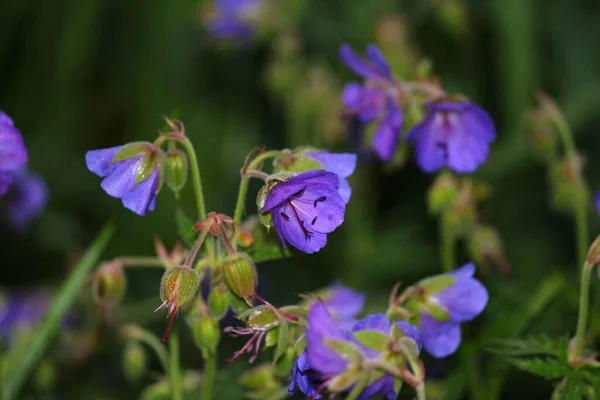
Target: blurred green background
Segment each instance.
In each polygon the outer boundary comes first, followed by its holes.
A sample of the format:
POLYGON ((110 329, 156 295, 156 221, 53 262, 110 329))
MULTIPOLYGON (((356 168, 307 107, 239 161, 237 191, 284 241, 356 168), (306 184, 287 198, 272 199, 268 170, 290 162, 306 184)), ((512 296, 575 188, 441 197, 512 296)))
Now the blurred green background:
MULTIPOLYGON (((338 95, 343 83, 356 79, 340 61, 336 51, 346 41, 362 54, 365 44, 378 43, 402 77, 411 77, 416 61, 428 58, 448 91, 464 93, 490 112, 499 131, 488 163, 475 174, 492 185, 492 196, 481 208, 486 219, 500 230, 513 273, 506 278, 493 269, 482 272, 492 298, 485 314, 464 331, 467 338, 502 315, 508 321, 519 320, 531 294, 555 270, 570 283, 536 318, 530 319, 518 334, 545 332, 553 336, 575 333, 578 272, 571 217, 551 210, 546 168, 531 156, 529 134, 522 124, 525 113, 534 106, 534 92, 540 88, 555 98, 568 119, 586 163, 585 173, 592 190, 600 186, 600 140, 600 50, 594 41, 600 34, 600 1, 489 0, 485 1, 297 0, 282 18, 245 45, 220 42, 209 37, 203 27, 205 2, 186 0, 131 2, 125 1, 5 0, 0 3, 0 108, 13 117, 29 148, 30 168, 43 174, 51 191, 47 211, 22 235, 0 225, 0 284, 11 289, 56 285, 107 219, 118 218, 118 231, 104 258, 153 253, 153 235, 159 235, 170 247, 176 240, 174 217, 176 201, 166 189, 159 198, 157 211, 141 218, 101 191, 100 180, 85 168, 84 152, 138 140, 153 140, 164 123, 161 117, 177 111, 197 149, 209 209, 232 215, 239 181, 239 170, 246 154, 257 145, 279 148, 307 144, 348 151, 348 135, 341 122, 338 95)), ((369 311, 382 311, 391 286, 399 280, 407 284, 440 271, 436 220, 428 214, 424 195, 433 178, 420 172, 410 158, 405 167, 388 171, 376 163, 361 165, 350 181, 354 188, 345 224, 329 237, 329 245, 317 255, 296 254, 292 260, 259 264, 262 293, 276 304, 294 302, 298 293, 317 289, 336 279, 369 293, 369 311)), ((96 356, 60 375, 55 398, 133 398, 141 389, 127 384, 119 373, 121 344, 109 332, 96 356)), ((158 306, 159 271, 128 272, 129 289, 126 304, 146 301, 146 317, 158 306)), ((552 385, 512 369, 501 398, 548 398, 552 385)), ((486 367, 491 356, 479 346, 443 361, 442 371, 476 358, 475 372, 492 377, 497 370, 486 367)), ((222 398, 239 398, 240 392, 225 384, 245 368, 243 359, 222 374, 219 387, 222 398)), ((186 336, 185 367, 201 369, 201 357, 186 336)), ((180 203, 190 214, 194 211, 192 191, 188 186, 180 203)), ((592 311, 592 340, 600 334, 600 314, 592 311)), ((599 232, 600 222, 590 206, 591 234, 599 232)), ((240 341, 228 341, 220 354, 224 360, 240 341)), ((251 214, 258 183, 252 185, 246 214, 251 214)), ((159 333, 166 323, 159 314, 150 326, 159 333)), ((457 398, 471 398, 469 390, 456 390, 457 398)), ((498 336, 510 336, 509 330, 498 330, 498 336)), ((460 261, 467 261, 467 255, 459 250, 460 261)))

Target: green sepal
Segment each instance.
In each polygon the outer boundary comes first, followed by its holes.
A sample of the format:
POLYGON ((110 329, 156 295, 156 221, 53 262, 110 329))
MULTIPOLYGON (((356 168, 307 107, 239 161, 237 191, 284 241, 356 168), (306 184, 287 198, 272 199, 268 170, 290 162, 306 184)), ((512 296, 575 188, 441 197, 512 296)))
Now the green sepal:
POLYGON ((407 351, 408 352, 408 356, 412 358, 412 359, 416 359, 418 358, 420 353, 418 345, 411 337, 405 336, 399 340, 407 351))
POLYGON ((288 347, 284 354, 278 359, 274 363, 274 365, 277 376, 284 377, 288 377, 292 371, 296 360, 296 355, 293 347, 288 346, 288 347))
POLYGON ((389 336, 382 332, 374 330, 362 330, 354 333, 354 338, 360 343, 366 347, 377 352, 383 352, 387 350, 389 345, 391 341, 389 336))
POLYGON ((360 350, 356 344, 344 340, 332 339, 325 339, 324 342, 326 345, 341 356, 352 361, 360 361, 362 354, 360 350))
POLYGON ((204 351, 208 351, 210 354, 214 354, 220 340, 220 329, 217 321, 208 315, 205 315, 195 319, 191 322, 192 334, 195 343, 198 348, 204 351))
POLYGON ((279 333, 278 338, 277 345, 275 349, 274 357, 273 362, 277 362, 286 352, 289 346, 289 325, 283 317, 279 317, 280 321, 278 328, 279 333))
POLYGON ((251 309, 244 300, 235 294, 230 291, 228 291, 229 303, 234 313, 239 315, 250 310, 252 310, 251 309))
POLYGON ((226 314, 229 308, 229 297, 227 292, 230 291, 222 284, 219 285, 211 290, 207 301, 210 312, 215 319, 219 320, 223 318, 226 314))
POLYGON ((448 321, 450 318, 448 311, 444 308, 437 302, 428 301, 422 304, 423 309, 428 313, 434 318, 439 321, 448 321))
POLYGON ((350 369, 336 376, 329 381, 328 388, 330 390, 333 392, 341 392, 346 390, 356 383, 360 379, 363 372, 359 370, 355 369, 350 369))
POLYGON ((246 324, 250 327, 255 330, 262 331, 267 331, 275 327, 280 326, 281 322, 280 318, 273 310, 266 306, 260 306, 253 309, 249 314, 246 320, 246 324))
POLYGON ((294 345, 294 349, 296 354, 296 356, 298 356, 303 352, 305 351, 307 345, 306 336, 302 334, 296 341, 294 345))
POLYGON ((440 275, 436 276, 422 280, 417 285, 424 291, 426 296, 435 294, 440 292, 446 289, 451 286, 457 281, 457 277, 446 275, 440 275))
POLYGON ((274 170, 275 173, 286 171, 289 172, 297 172, 302 173, 311 170, 320 170, 325 169, 323 165, 319 162, 307 156, 297 154, 291 156, 292 160, 293 161, 284 163, 282 162, 278 164, 274 170))
POLYGON ((137 156, 144 152, 150 154, 154 152, 154 147, 152 143, 146 142, 135 142, 125 145, 116 153, 111 162, 111 163, 115 163, 121 161, 137 156))
POLYGON ((265 347, 272 347, 276 345, 278 341, 279 337, 279 327, 274 327, 267 332, 265 336, 265 347))

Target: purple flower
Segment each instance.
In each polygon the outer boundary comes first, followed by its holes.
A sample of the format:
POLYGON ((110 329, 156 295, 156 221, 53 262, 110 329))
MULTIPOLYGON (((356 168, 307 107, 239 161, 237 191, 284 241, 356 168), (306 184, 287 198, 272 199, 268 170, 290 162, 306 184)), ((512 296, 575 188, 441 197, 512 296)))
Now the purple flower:
POLYGON ((422 121, 412 128, 406 136, 406 140, 415 142, 417 161, 422 170, 429 173, 438 171, 447 167, 459 173, 472 173, 487 159, 489 151, 489 144, 495 140, 495 128, 493 122, 485 110, 470 102, 445 100, 429 103, 425 106, 429 111, 422 121))
POLYGON ((19 131, 15 126, 11 118, 0 110, 0 196, 5 194, 13 179, 12 173, 21 167, 27 162, 28 154, 22 137, 19 131))
POLYGON ((48 196, 48 190, 45 182, 39 174, 29 172, 26 168, 21 168, 14 175, 14 181, 4 199, 2 206, 2 210, 5 218, 16 230, 21 231, 25 230, 32 220, 34 219, 42 212, 46 205, 48 196))
POLYGON ((342 329, 351 328, 357 322, 356 317, 363 309, 365 302, 365 294, 351 289, 337 283, 335 283, 318 294, 322 303, 332 315, 342 329))
POLYGON ((34 292, 33 293, 15 294, 10 294, 0 299, 0 338, 6 339, 18 329, 30 329, 37 325, 45 315, 52 298, 49 292, 34 292))
POLYGON ((261 5, 261 0, 215 0, 214 5, 214 17, 208 22, 207 27, 208 32, 214 37, 222 39, 247 39, 253 36, 255 29, 250 20, 259 12, 261 5))
POLYGON ((156 203, 156 197, 159 190, 161 162, 160 150, 154 148, 153 144, 144 142, 98 150, 88 151, 86 155, 86 163, 89 170, 104 179, 100 186, 112 197, 121 198, 124 206, 139 215, 145 215, 148 210, 154 211, 156 203))
POLYGON ((292 372, 291 381, 288 389, 288 393, 293 396, 296 386, 308 397, 312 399, 318 399, 323 396, 318 392, 324 382, 322 375, 310 366, 307 360, 306 352, 302 352, 299 356, 296 361, 292 372))
POLYGON ((423 341, 423 345, 428 352, 435 357, 440 358, 448 356, 456 351, 461 341, 461 334, 460 323, 471 320, 481 313, 485 307, 489 298, 487 290, 479 281, 473 278, 475 270, 474 264, 470 263, 446 275, 457 278, 455 282, 450 286, 428 297, 428 301, 440 307, 448 313, 448 319, 443 321, 437 319, 426 311, 421 311, 420 329, 423 341))
POLYGON ((322 164, 323 168, 336 174, 339 177, 338 192, 346 204, 350 200, 351 194, 351 187, 346 179, 354 172, 356 166, 357 158, 356 154, 348 153, 331 153, 327 151, 309 151, 302 154, 322 164))
POLYGON ((327 234, 335 230, 344 221, 345 203, 337 191, 339 179, 336 174, 322 170, 312 170, 297 175, 284 182, 276 183, 268 193, 261 212, 272 212, 273 223, 284 247, 287 247, 286 242, 306 253, 313 253, 318 251, 326 245, 327 239, 327 234))
POLYGON ((362 123, 367 124, 375 121, 377 125, 372 141, 373 148, 379 157, 384 161, 390 160, 395 152, 397 143, 401 133, 403 118, 403 112, 396 102, 398 88, 389 66, 379 49, 371 44, 367 48, 367 60, 362 59, 345 43, 340 49, 340 55, 345 64, 357 74, 366 80, 364 84, 350 83, 345 86, 342 93, 342 102, 350 113, 357 115, 362 123))

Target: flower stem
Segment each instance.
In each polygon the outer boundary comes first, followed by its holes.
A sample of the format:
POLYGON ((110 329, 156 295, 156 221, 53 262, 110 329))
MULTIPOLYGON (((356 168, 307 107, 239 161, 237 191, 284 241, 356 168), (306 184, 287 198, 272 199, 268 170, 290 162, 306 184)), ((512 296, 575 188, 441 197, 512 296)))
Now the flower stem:
POLYGON ((166 374, 170 373, 169 356, 166 349, 157 337, 152 333, 136 325, 125 325, 121 330, 122 334, 124 337, 142 342, 149 346, 155 353, 163 369, 166 374))
MULTIPOLYGON (((193 247, 190 251, 183 265, 190 269, 196 257, 196 256, 205 240, 210 228, 211 228, 212 224, 211 222, 207 222, 203 228, 195 243, 193 247)), ((210 240, 206 241, 207 247, 211 246, 212 244, 210 240)))
POLYGON ((207 352, 203 352, 204 358, 204 375, 202 393, 202 400, 211 400, 212 396, 213 387, 216 373, 216 354, 213 352, 207 352))
POLYGON ((173 400, 182 400, 183 398, 181 375, 180 367, 179 362, 179 344, 178 337, 177 333, 172 333, 169 343, 170 363, 170 372, 171 392, 173 400))
POLYGON ((165 267, 164 263, 161 259, 157 257, 131 256, 125 256, 123 257, 119 257, 114 260, 115 262, 119 263, 124 267, 165 267))
MULTIPOLYGON (((272 151, 268 151, 260 154, 255 158, 250 161, 246 162, 241 171, 241 178, 240 183, 234 216, 235 227, 237 228, 241 223, 245 203, 246 199, 250 176, 246 175, 246 171, 254 169, 263 161, 269 158, 281 156, 285 157, 286 154, 277 150, 272 151)), ((236 247, 236 238, 235 235, 232 239, 232 245, 236 247)))
POLYGON ((441 259, 442 267, 444 272, 450 272, 454 270, 455 256, 455 235, 447 215, 445 211, 441 216, 440 221, 441 251, 441 259))
POLYGON ((571 358, 574 360, 579 358, 582 353, 588 315, 590 284, 590 276, 594 266, 586 261, 583 265, 581 280, 579 312, 576 334, 575 335, 575 341, 571 358))

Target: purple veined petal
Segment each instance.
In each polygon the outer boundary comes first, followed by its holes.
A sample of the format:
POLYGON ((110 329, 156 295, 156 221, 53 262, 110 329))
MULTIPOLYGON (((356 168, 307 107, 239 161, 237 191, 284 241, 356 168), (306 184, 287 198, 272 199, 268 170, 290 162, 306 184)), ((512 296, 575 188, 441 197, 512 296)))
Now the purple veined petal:
POLYGON ((158 168, 155 168, 147 179, 135 185, 133 189, 126 193, 122 198, 123 206, 139 215, 144 216, 150 207, 155 205, 156 201, 156 190, 158 185, 159 177, 158 168))
POLYGON ((316 394, 317 389, 321 386, 323 380, 315 370, 314 371, 308 362, 306 352, 302 352, 298 357, 295 363, 291 381, 287 391, 290 395, 294 395, 296 384, 301 392, 314 399, 322 398, 322 394, 316 394))
POLYGON ((273 224, 282 243, 283 247, 287 247, 286 242, 290 244, 294 247, 308 254, 311 254, 317 252, 325 246, 327 242, 327 235, 323 233, 314 232, 308 237, 298 222, 295 218, 288 221, 284 220, 279 211, 279 207, 272 210, 272 216, 273 224))
MULTIPOLYGON (((326 345, 321 338, 320 338, 312 334, 310 329, 306 334, 307 347, 306 348, 307 359, 314 369, 322 374, 339 374, 347 369, 347 361, 341 356, 326 345)), ((330 340, 335 338, 326 338, 330 340)))
POLYGON ((334 315, 338 321, 341 320, 345 321, 353 318, 361 312, 364 306, 366 298, 364 294, 355 290, 351 289, 340 284, 332 284, 327 290, 323 297, 324 298, 322 302, 330 313, 334 315))
POLYGON ((461 340, 461 331, 459 323, 450 321, 443 322, 439 321, 432 317, 424 311, 421 315, 421 321, 420 326, 423 343, 423 347, 433 356, 437 358, 443 358, 453 353, 457 350, 461 340))
POLYGON ((304 154, 320 163, 321 163, 326 170, 335 173, 340 178, 346 178, 353 174, 356 167, 357 159, 356 154, 350 153, 331 153, 327 151, 319 151, 317 152, 311 151, 304 154))
POLYGON ((377 68, 380 73, 391 81, 393 79, 391 70, 389 65, 379 48, 371 44, 367 46, 367 56, 373 63, 377 68))
POLYGON ((455 277, 459 279, 466 278, 470 278, 474 276, 475 270, 476 269, 474 264, 472 263, 467 263, 461 267, 447 274, 454 277, 455 277))
POLYGON ((360 58, 352 49, 348 44, 343 44, 340 48, 340 56, 343 62, 354 72, 361 77, 375 81, 386 83, 390 81, 389 77, 385 75, 385 71, 379 71, 378 66, 372 62, 360 58))
POLYGON ((460 118, 462 123, 466 130, 479 137, 489 143, 494 142, 496 135, 496 131, 494 123, 489 114, 484 109, 473 103, 468 103, 468 107, 460 113, 460 118))
POLYGON ((361 122, 367 123, 375 120, 381 118, 386 111, 386 103, 389 96, 387 92, 382 88, 353 84, 348 84, 342 94, 342 100, 350 113, 357 114, 361 122))
POLYGON ((113 172, 121 162, 111 163, 117 153, 124 146, 115 146, 115 147, 103 149, 88 151, 86 154, 86 164, 88 169, 92 172, 101 177, 105 177, 113 172))
POLYGON ((463 278, 456 281, 453 285, 434 295, 432 297, 449 312, 451 320, 457 322, 467 321, 473 319, 483 311, 488 301, 489 297, 488 292, 481 282, 472 278, 463 278))
POLYGON ((111 197, 121 198, 131 191, 135 185, 136 177, 144 156, 140 155, 117 163, 118 164, 114 170, 102 181, 101 186, 111 197))
POLYGON ((303 181, 307 183, 307 185, 328 185, 335 188, 339 184, 339 179, 337 175, 331 172, 323 170, 310 170, 294 177, 289 180, 299 181, 303 181))
POLYGON ((380 378, 366 387, 363 391, 358 398, 358 400, 367 400, 371 399, 376 396, 382 396, 390 400, 394 400, 396 397, 396 392, 394 388, 394 380, 391 374, 385 374, 380 378))
POLYGON ((343 223, 346 204, 338 193, 336 188, 327 186, 321 187, 311 186, 307 186, 300 196, 291 198, 288 202, 282 204, 279 210, 281 216, 288 222, 295 220, 300 224, 298 219, 302 220, 302 226, 305 231, 324 233, 329 233, 333 231, 343 223))
POLYGON ((392 158, 396 150, 398 140, 401 134, 403 113, 401 109, 396 106, 391 99, 388 99, 388 114, 385 119, 381 122, 374 135, 372 141, 373 148, 381 160, 388 161, 392 158))
POLYGON ((40 175, 24 170, 20 170, 15 176, 15 180, 6 198, 4 211, 8 220, 15 230, 22 231, 27 228, 30 222, 42 212, 46 206, 48 194, 48 190, 45 182, 40 175))
POLYGON ((418 166, 425 172, 430 173, 438 171, 444 167, 446 163, 447 153, 440 126, 442 122, 442 118, 441 114, 429 113, 425 117, 420 123, 411 128, 406 137, 406 141, 413 141, 415 144, 415 149, 418 166))
POLYGON ((340 196, 344 202, 345 203, 347 204, 351 198, 352 190, 350 185, 346 179, 340 179, 340 180, 337 191, 340 196))
POLYGON ((373 314, 366 317, 361 320, 354 325, 351 330, 353 332, 358 332, 364 330, 374 330, 382 332, 388 335, 390 328, 391 324, 387 317, 384 314, 379 313, 373 314))
POLYGON ((445 142, 447 147, 447 164, 453 170, 459 173, 472 173, 487 159, 489 151, 489 142, 483 137, 471 131, 469 127, 465 125, 461 119, 461 115, 456 113, 447 113, 446 117, 450 126, 447 130, 447 137, 445 142))
POLYGON ((0 171, 0 196, 2 196, 7 192, 10 185, 12 184, 13 178, 10 174, 0 171))
POLYGON ((20 132, 14 125, 11 118, 7 115, 0 111, 2 118, 0 121, 0 171, 8 172, 20 168, 27 162, 28 154, 26 147, 20 132))
POLYGON ((314 302, 311 306, 307 315, 307 322, 310 328, 312 334, 317 336, 320 338, 344 339, 342 332, 336 324, 332 316, 326 308, 324 304, 320 302, 314 302))
POLYGON ((411 324, 404 321, 397 321, 396 323, 402 330, 405 336, 410 338, 414 340, 418 346, 419 350, 421 350, 422 345, 422 341, 421 334, 418 328, 415 326, 411 324))
POLYGON ((306 183, 302 181, 298 180, 294 180, 293 181, 294 177, 286 182, 282 182, 278 183, 272 187, 268 194, 264 204, 260 212, 267 212, 275 207, 288 200, 290 197, 306 188, 306 183))
POLYGON ((363 94, 362 92, 365 87, 361 84, 352 82, 345 85, 342 91, 341 98, 342 103, 347 107, 353 109, 359 108, 363 101, 363 94))

